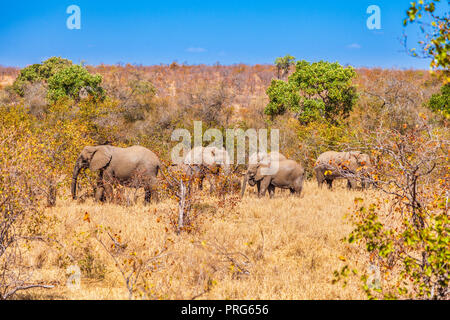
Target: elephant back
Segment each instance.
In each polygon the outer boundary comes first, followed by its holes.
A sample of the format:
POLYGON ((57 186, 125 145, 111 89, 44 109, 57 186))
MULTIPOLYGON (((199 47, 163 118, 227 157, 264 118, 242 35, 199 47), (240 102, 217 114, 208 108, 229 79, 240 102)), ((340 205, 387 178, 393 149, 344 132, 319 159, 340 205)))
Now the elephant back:
POLYGON ((230 160, 229 155, 225 149, 220 149, 216 147, 196 147, 191 149, 184 159, 183 163, 187 165, 204 165, 208 166, 219 165, 230 165, 230 160))
POLYGON ((331 151, 326 151, 319 156, 316 162, 316 166, 327 165, 337 165, 341 162, 344 157, 344 156, 341 152, 331 151))
POLYGON ((288 159, 282 154, 278 152, 274 151, 269 153, 263 152, 259 152, 252 154, 249 158, 249 165, 263 165, 270 166, 271 162, 276 161, 283 161, 288 159))

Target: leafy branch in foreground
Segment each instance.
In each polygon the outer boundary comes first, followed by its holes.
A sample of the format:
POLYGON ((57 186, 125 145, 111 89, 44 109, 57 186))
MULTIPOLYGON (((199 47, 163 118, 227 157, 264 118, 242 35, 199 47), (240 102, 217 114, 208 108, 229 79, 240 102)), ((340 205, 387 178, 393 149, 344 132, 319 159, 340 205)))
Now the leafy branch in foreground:
MULTIPOLYGON (((449 79, 448 69, 450 65, 450 17, 449 12, 440 12, 438 5, 442 1, 438 0, 420 0, 418 3, 413 1, 406 13, 407 15, 403 22, 404 26, 414 23, 418 24, 421 31, 425 38, 421 40, 419 42, 421 49, 419 53, 415 48, 408 50, 414 57, 431 58, 430 67, 433 69, 443 68, 445 73, 447 74, 447 82, 449 79)), ((404 36, 404 44, 406 47, 407 38, 408 37, 404 36)))
MULTIPOLYGON (((368 281, 367 271, 362 275, 363 287, 369 298, 392 298, 449 299, 450 251, 450 224, 448 212, 448 191, 450 187, 448 156, 449 142, 446 133, 430 127, 424 121, 411 128, 407 128, 402 132, 391 130, 386 132, 378 131, 370 147, 378 160, 370 178, 380 192, 389 198, 377 196, 369 205, 359 198, 355 199, 355 209, 351 219, 356 227, 345 240, 360 246, 366 253, 372 266, 376 266, 380 273, 379 285, 375 286, 373 281, 368 281)), ((335 271, 336 281, 348 276, 348 264, 341 272, 335 271)))

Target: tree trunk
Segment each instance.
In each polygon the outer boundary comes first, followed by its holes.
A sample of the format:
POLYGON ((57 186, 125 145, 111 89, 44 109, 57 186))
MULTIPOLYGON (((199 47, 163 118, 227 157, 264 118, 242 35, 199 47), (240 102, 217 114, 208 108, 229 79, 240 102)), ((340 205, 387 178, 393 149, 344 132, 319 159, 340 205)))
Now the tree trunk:
POLYGON ((50 182, 52 183, 48 186, 47 202, 47 206, 50 207, 54 207, 56 204, 57 191, 57 187, 55 186, 54 182, 50 182))
POLYGON ((178 235, 181 231, 184 225, 184 220, 186 205, 186 187, 184 184, 182 179, 180 179, 179 202, 179 209, 178 220, 177 233, 178 235))
POLYGON ((248 174, 245 174, 245 175, 243 179, 242 185, 241 198, 243 198, 243 196, 244 196, 247 183, 248 178, 248 174))

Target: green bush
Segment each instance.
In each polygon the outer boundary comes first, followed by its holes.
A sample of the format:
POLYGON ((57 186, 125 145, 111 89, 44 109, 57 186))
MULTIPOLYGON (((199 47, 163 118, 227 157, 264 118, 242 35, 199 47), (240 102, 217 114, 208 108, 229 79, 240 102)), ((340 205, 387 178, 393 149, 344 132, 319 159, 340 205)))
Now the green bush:
POLYGON ((23 97, 25 94, 25 88, 27 85, 39 82, 47 82, 49 78, 59 71, 71 65, 72 65, 72 61, 58 57, 53 57, 40 64, 34 64, 23 69, 21 71, 19 75, 13 84, 13 88, 16 93, 23 97))
POLYGON ((99 75, 91 75, 82 65, 73 65, 72 61, 58 57, 53 57, 40 64, 35 64, 22 69, 13 86, 14 91, 21 96, 25 96, 25 90, 28 85, 41 82, 48 85, 47 99, 51 102, 55 102, 62 98, 69 98, 79 102, 80 99, 80 92, 83 88, 85 96, 91 96, 96 99, 100 99, 104 98, 104 90, 100 85, 103 78, 99 75))
POLYGON ((92 75, 83 67, 79 65, 72 65, 59 71, 48 80, 48 99, 53 102, 54 102, 62 98, 68 97, 76 101, 80 101, 80 90, 84 88, 90 96, 91 95, 97 99, 104 99, 104 90, 100 85, 102 81, 102 77, 99 75, 92 75))
POLYGON ((432 95, 428 105, 430 109, 434 112, 441 113, 444 117, 449 118, 450 116, 450 83, 448 83, 441 87, 441 94, 436 94, 432 95))
POLYGON ((269 115, 273 117, 282 114, 288 110, 293 111, 300 122, 306 124, 312 121, 323 119, 328 122, 332 123, 336 123, 341 119, 347 117, 355 104, 357 99, 356 89, 352 84, 352 79, 357 75, 352 67, 343 68, 339 63, 331 63, 322 61, 315 63, 311 63, 304 61, 299 61, 296 65, 296 70, 289 78, 287 82, 279 80, 274 80, 266 92, 269 97, 269 103, 265 109, 265 114, 269 115))

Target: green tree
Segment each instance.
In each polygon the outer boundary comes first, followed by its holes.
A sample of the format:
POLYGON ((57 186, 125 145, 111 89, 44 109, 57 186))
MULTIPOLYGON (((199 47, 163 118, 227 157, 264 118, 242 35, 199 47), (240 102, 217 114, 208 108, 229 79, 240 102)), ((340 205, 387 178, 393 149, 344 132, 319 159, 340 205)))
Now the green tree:
POLYGON ((25 88, 27 85, 39 82, 47 82, 49 78, 59 71, 71 65, 72 65, 72 61, 58 57, 53 57, 40 64, 34 64, 23 69, 21 71, 19 75, 13 84, 13 89, 21 96, 25 96, 25 88))
POLYGON ((83 67, 79 65, 72 65, 63 69, 62 69, 53 75, 48 81, 48 99, 53 102, 65 97, 79 101, 80 99, 80 91, 85 90, 87 94, 91 95, 96 99, 100 99, 104 98, 104 90, 100 85, 102 81, 102 77, 99 75, 92 75, 83 67))
POLYGON ((291 65, 294 65, 295 61, 295 57, 292 56, 288 54, 287 56, 281 57, 276 58, 275 63, 275 64, 277 68, 277 75, 278 79, 281 79, 288 75, 289 71, 291 65))
POLYGON ((293 84, 281 80, 277 80, 273 79, 269 88, 268 88, 266 92, 269 98, 269 103, 264 110, 265 114, 273 116, 283 114, 288 110, 293 110, 299 105, 300 101, 300 96, 293 85, 293 84))
POLYGON ((58 57, 52 57, 47 60, 43 62, 40 68, 40 74, 42 78, 47 80, 59 71, 63 69, 72 65, 72 61, 58 57))
POLYGON ((322 61, 315 63, 310 63, 306 61, 299 61, 296 65, 296 70, 289 78, 287 82, 280 80, 273 80, 267 91, 269 98, 269 103, 265 109, 265 114, 269 115, 273 117, 284 113, 288 110, 293 111, 301 123, 307 123, 318 120, 323 119, 331 123, 337 123, 341 118, 346 118, 356 102, 357 98, 356 88, 352 84, 352 79, 357 75, 352 67, 343 67, 338 63, 331 63, 322 61))
POLYGON ((441 87, 441 94, 435 94, 431 97, 428 105, 430 109, 434 112, 436 112, 441 113, 444 117, 449 118, 450 116, 450 83, 448 83, 441 87))

